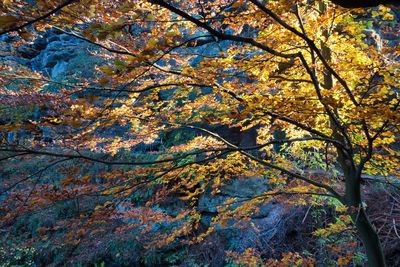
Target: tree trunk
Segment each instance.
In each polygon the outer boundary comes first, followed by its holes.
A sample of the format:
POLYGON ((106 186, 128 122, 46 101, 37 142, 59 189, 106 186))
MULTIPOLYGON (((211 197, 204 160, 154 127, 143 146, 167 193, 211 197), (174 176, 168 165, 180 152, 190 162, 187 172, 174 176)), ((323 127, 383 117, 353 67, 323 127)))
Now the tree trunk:
POLYGON ((371 267, 385 267, 385 260, 384 255, 379 238, 373 226, 370 222, 364 208, 360 208, 360 211, 353 217, 357 230, 365 248, 366 253, 368 261, 368 265, 371 267))
POLYGON ((340 160, 344 173, 346 190, 345 188, 345 200, 347 205, 351 211, 351 215, 359 236, 365 248, 369 267, 386 267, 383 250, 377 233, 374 227, 371 223, 362 204, 361 191, 361 178, 357 173, 356 169, 351 165, 349 160, 343 160, 343 153, 340 160))
MULTIPOLYGON (((345 179, 345 199, 346 205, 350 208, 353 221, 355 225, 360 238, 365 248, 369 267, 385 267, 385 261, 383 252, 378 235, 375 230, 368 217, 362 204, 361 191, 361 176, 357 171, 357 169, 350 155, 346 155, 341 149, 338 149, 338 160, 342 168, 345 179)), ((331 73, 325 68, 323 78, 323 88, 330 90, 334 85, 334 81, 331 73)), ((324 58, 330 63, 331 58, 331 49, 321 42, 321 52, 324 58)), ((336 123, 331 120, 332 129, 337 140, 339 140, 343 143, 346 143, 342 134, 338 131, 336 123)), ((326 13, 326 5, 323 1, 319 1, 319 9, 322 13, 326 13)), ((328 32, 324 30, 323 35, 327 38, 329 37, 328 32)))

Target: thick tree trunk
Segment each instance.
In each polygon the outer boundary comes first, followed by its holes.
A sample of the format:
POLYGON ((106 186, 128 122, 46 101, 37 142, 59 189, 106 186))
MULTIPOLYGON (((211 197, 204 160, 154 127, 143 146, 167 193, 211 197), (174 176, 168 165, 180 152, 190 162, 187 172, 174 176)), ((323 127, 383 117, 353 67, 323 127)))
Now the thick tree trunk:
POLYGON ((361 191, 361 178, 357 173, 356 169, 351 165, 348 159, 344 161, 342 157, 340 161, 344 172, 346 191, 345 200, 347 205, 351 210, 351 215, 360 238, 365 248, 369 267, 385 267, 385 259, 381 244, 377 233, 374 227, 371 223, 362 204, 361 191))
POLYGON ((384 255, 379 238, 374 228, 370 222, 364 208, 360 208, 359 212, 353 217, 357 230, 365 248, 366 253, 368 261, 368 265, 371 267, 385 267, 385 260, 384 255))

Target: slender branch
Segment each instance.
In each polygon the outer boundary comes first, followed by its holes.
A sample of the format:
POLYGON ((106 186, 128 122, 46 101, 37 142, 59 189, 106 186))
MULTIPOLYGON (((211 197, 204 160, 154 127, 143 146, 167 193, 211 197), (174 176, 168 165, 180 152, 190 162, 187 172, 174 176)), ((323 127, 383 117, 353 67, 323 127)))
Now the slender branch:
POLYGON ((54 162, 41 169, 34 173, 16 182, 10 186, 0 192, 0 196, 14 188, 21 183, 28 180, 33 177, 37 175, 42 173, 52 167, 62 162, 70 160, 69 158, 65 159, 62 159, 54 162))
MULTIPOLYGON (((330 194, 315 192, 293 192, 281 191, 277 191, 275 192, 269 192, 254 196, 255 197, 250 197, 234 201, 235 202, 230 202, 228 205, 236 204, 237 203, 246 202, 252 200, 262 198, 260 199, 264 198, 282 195, 304 195, 319 196, 323 196, 332 198, 336 198, 336 197, 330 194)), ((216 207, 220 207, 225 206, 228 204, 223 204, 219 205, 214 206, 216 207)))
MULTIPOLYGON (((152 2, 161 6, 182 17, 187 19, 198 26, 206 30, 211 34, 221 39, 247 43, 259 48, 267 52, 276 56, 287 58, 291 58, 300 57, 303 63, 304 58, 301 53, 289 54, 284 54, 272 49, 269 47, 258 42, 251 38, 244 37, 233 35, 225 34, 221 32, 216 30, 205 23, 200 21, 181 10, 169 4, 162 0, 153 0, 152 2)), ((329 137, 309 127, 303 127, 308 129, 309 132, 316 134, 322 137, 329 138, 329 137)), ((296 30, 277 17, 282 23, 291 29, 296 30)), ((284 118, 285 121, 302 125, 295 121, 284 118)), ((308 37, 303 35, 299 32, 305 38, 310 41, 311 41, 308 37)), ((314 43, 312 43, 316 49, 320 52, 316 47, 314 43)), ((272 117, 275 114, 270 113, 272 117)), ((271 12, 275 17, 277 16, 271 12)), ((242 98, 236 98, 239 100, 242 98)), ((313 79, 313 84, 315 81, 313 79)), ((228 93, 232 95, 229 91, 228 93)))
POLYGON ((336 116, 330 108, 325 102, 322 95, 321 90, 318 79, 314 72, 311 68, 302 54, 303 53, 299 53, 299 56, 302 63, 313 82, 314 87, 318 97, 319 101, 323 106, 330 119, 332 120, 341 133, 345 138, 350 149, 351 150, 352 150, 350 137, 347 132, 344 126, 341 124, 336 116))
POLYGON ((111 53, 113 53, 123 55, 128 55, 134 57, 139 57, 137 55, 133 53, 128 50, 124 49, 125 50, 119 50, 111 48, 97 42, 91 40, 74 32, 65 30, 56 26, 51 26, 54 28, 63 33, 74 37, 104 49, 111 53))
POLYGON ((101 91, 123 92, 130 93, 140 93, 148 91, 153 89, 165 87, 180 86, 185 86, 208 87, 212 87, 212 85, 201 84, 193 83, 174 83, 158 84, 154 84, 141 89, 135 90, 104 87, 86 86, 82 84, 77 84, 65 83, 52 80, 44 78, 28 77, 21 77, 8 75, 4 75, 4 76, 8 76, 14 79, 41 81, 51 83, 71 88, 81 88, 86 90, 101 91))
POLYGON ((21 153, 13 155, 8 156, 1 158, 0 157, 0 161, 2 161, 17 157, 25 155, 26 155, 30 154, 28 152, 24 152, 22 153, 21 153))
POLYGON ((215 149, 210 149, 198 151, 187 153, 181 156, 177 156, 169 159, 156 160, 152 161, 109 161, 91 157, 84 155, 77 151, 76 154, 67 154, 44 151, 34 150, 30 149, 10 148, 4 147, 6 148, 0 148, 0 151, 9 152, 21 153, 35 155, 39 155, 55 157, 71 159, 82 159, 100 163, 108 165, 129 165, 134 166, 147 165, 151 165, 163 163, 174 162, 185 158, 190 156, 197 155, 204 153, 216 151, 221 151, 232 150, 227 148, 215 149))
MULTIPOLYGON (((264 111, 264 115, 265 114, 279 120, 287 122, 300 128, 312 134, 319 136, 327 141, 328 141, 340 147, 346 151, 347 154, 347 151, 346 146, 342 143, 329 137, 329 136, 313 128, 301 123, 298 121, 282 115, 269 111, 264 111)), ((220 88, 221 88, 223 92, 227 93, 233 97, 235 99, 242 103, 246 102, 245 100, 236 94, 232 91, 223 87, 223 86, 217 83, 215 85, 220 88)))
POLYGON ((306 83, 312 84, 313 82, 310 80, 304 79, 288 78, 281 75, 270 75, 269 78, 278 79, 291 82, 306 83))
POLYGON ((164 171, 160 174, 155 176, 150 179, 145 180, 124 188, 117 192, 112 193, 108 194, 102 194, 105 195, 112 195, 119 194, 128 190, 133 189, 142 185, 149 184, 147 183, 153 182, 161 178, 171 172, 191 165, 198 164, 202 164, 210 161, 220 157, 229 153, 230 153, 229 149, 228 151, 222 151, 222 152, 197 161, 188 162, 181 165, 175 166, 168 169, 164 171))
POLYGON ((8 33, 18 31, 28 26, 45 19, 49 17, 62 9, 67 6, 75 2, 80 1, 78 0, 68 0, 61 4, 57 6, 57 7, 50 11, 37 18, 34 19, 26 22, 21 25, 7 29, 0 31, 0 36, 8 33))
POLYGON ((260 43, 251 38, 234 35, 226 34, 213 28, 207 24, 197 19, 185 12, 169 4, 162 0, 153 0, 149 2, 161 6, 182 17, 193 23, 199 27, 204 29, 214 36, 221 40, 227 40, 244 43, 250 44, 263 50, 271 54, 279 57, 288 58, 293 58, 297 56, 297 54, 285 54, 277 51, 271 48, 266 45, 260 43))
POLYGON ((221 136, 206 129, 194 126, 189 126, 187 127, 192 128, 200 130, 214 137, 228 145, 228 146, 238 150, 240 153, 261 164, 272 169, 278 170, 285 174, 286 174, 292 177, 306 182, 313 185, 324 189, 331 193, 336 198, 341 201, 344 201, 342 196, 331 187, 328 185, 315 181, 304 176, 293 172, 279 166, 277 166, 257 157, 256 157, 249 153, 245 151, 244 151, 239 147, 235 145, 223 138, 221 136))
POLYGON ((288 24, 276 14, 266 7, 261 3, 257 0, 248 0, 252 3, 258 7, 262 11, 272 18, 278 23, 286 29, 291 32, 303 39, 317 55, 326 69, 334 76, 343 87, 348 95, 350 99, 355 106, 358 106, 359 104, 355 98, 348 85, 344 79, 333 69, 324 57, 321 52, 316 45, 313 40, 312 40, 306 35, 288 24))
MULTIPOLYGON (((58 27, 54 26, 53 27, 62 32, 69 35, 85 41, 108 51, 108 52, 123 55, 128 55, 133 57, 138 58, 138 56, 127 49, 125 47, 124 50, 119 50, 108 47, 97 42, 93 41, 78 34, 74 32, 66 31, 58 27)), ((165 69, 154 62, 147 60, 142 61, 147 65, 151 67, 153 67, 164 72, 173 74, 177 75, 181 75, 181 72, 178 71, 165 69)))

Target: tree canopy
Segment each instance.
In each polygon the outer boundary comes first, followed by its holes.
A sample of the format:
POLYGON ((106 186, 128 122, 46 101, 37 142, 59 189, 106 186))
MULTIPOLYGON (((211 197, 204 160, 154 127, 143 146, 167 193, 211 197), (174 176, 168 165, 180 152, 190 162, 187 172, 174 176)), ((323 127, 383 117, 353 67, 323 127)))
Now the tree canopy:
POLYGON ((381 22, 395 20, 389 7, 347 10, 331 2, 348 7, 373 6, 391 1, 360 1, 356 6, 345 1, 260 1, 256 0, 182 1, 153 0, 149 1, 104 1, 100 0, 62 1, 18 1, 8 0, 1 3, 0 33, 8 36, 14 48, 28 44, 50 29, 87 42, 93 46, 92 56, 101 57, 103 63, 97 64, 91 77, 67 77, 55 80, 16 61, 5 59, 0 65, 0 105, 10 112, 29 107, 41 109, 40 117, 34 119, 23 113, 21 118, 1 122, 0 129, 5 133, 23 131, 25 136, 18 140, 4 138, 0 146, 1 161, 15 170, 27 163, 38 165, 36 169, 17 171, 1 182, 1 223, 10 225, 17 217, 52 208, 55 203, 92 198, 95 205, 83 207, 78 211, 79 215, 58 221, 54 227, 40 229, 45 234, 56 229, 65 229, 67 242, 77 245, 86 237, 101 231, 127 231, 141 226, 141 239, 150 248, 164 247, 176 242, 191 244, 201 242, 216 229, 246 222, 251 214, 259 212, 260 207, 274 200, 297 205, 324 205, 333 199, 341 213, 337 226, 320 231, 319 235, 329 235, 350 229, 354 230, 362 241, 370 266, 385 266, 385 261, 378 235, 366 214, 363 202, 363 182, 373 175, 397 179, 399 172, 398 130, 400 125, 399 106, 399 47, 366 36, 381 22), (206 193, 217 194, 222 186, 239 177, 264 177, 269 189, 244 201, 232 198, 220 205, 208 228, 200 227, 202 215, 198 208, 199 198, 206 193), (173 211, 167 212, 161 208, 170 205, 171 196, 179 199, 173 211), (54 180, 40 179, 47 170, 56 173, 54 180), (34 135, 44 129, 50 132, 48 139, 34 135), (108 229, 115 220, 121 222, 117 229, 108 229), (69 169, 56 169, 66 163, 73 163, 69 169))

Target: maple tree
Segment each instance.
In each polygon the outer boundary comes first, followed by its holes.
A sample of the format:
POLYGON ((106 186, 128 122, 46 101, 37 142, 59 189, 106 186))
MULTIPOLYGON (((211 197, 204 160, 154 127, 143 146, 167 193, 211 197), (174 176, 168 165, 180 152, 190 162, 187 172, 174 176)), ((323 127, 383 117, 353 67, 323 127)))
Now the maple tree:
MULTIPOLYGON (((121 1, 82 0, 78 1, 36 1, 33 5, 20 1, 7 0, 1 4, 0 33, 18 36, 14 41, 14 47, 34 39, 49 28, 86 41, 98 48, 94 54, 105 59, 105 64, 97 66, 94 77, 55 81, 12 62, 0 65, 1 99, 0 104, 11 109, 23 106, 43 106, 49 111, 38 120, 20 119, 0 125, 2 131, 22 130, 33 134, 45 126, 52 129, 51 141, 31 136, 13 144, 3 139, 0 149, 4 154, 0 161, 15 162, 37 162, 40 168, 25 178, 19 174, 9 181, 4 181, 1 222, 8 223, 18 216, 51 207, 53 203, 96 196, 96 206, 68 221, 59 222, 58 228, 69 228, 67 238, 77 246, 86 235, 95 233, 108 222, 120 220, 127 222, 117 230, 126 231, 135 227, 143 227, 143 233, 150 233, 156 223, 169 222, 172 226, 155 236, 146 236, 149 246, 164 246, 184 237, 184 243, 200 242, 217 227, 247 219, 263 205, 275 199, 296 204, 317 203, 316 197, 335 198, 343 205, 342 226, 334 225, 320 235, 339 232, 353 224, 365 248, 370 266, 386 266, 379 238, 366 213, 362 197, 363 175, 399 176, 399 152, 393 148, 400 123, 398 90, 399 75, 398 47, 367 45, 363 31, 369 24, 361 19, 369 11, 357 9, 350 11, 326 1, 229 1, 121 1), (224 184, 236 177, 265 176, 271 190, 240 203, 233 198, 220 207, 209 228, 199 233, 200 214, 195 204, 210 187, 215 195, 224 184), (62 178, 55 184, 39 180, 44 171, 66 162, 74 162, 76 167, 61 174, 62 178), (160 211, 158 206, 176 194, 186 205, 182 212, 173 215, 160 211), (216 128, 222 126, 250 134, 250 141, 242 141, 217 133, 216 128), (168 140, 167 136, 185 131, 192 132, 191 139, 157 146, 157 152, 150 148, 156 144, 168 140), (144 201, 135 202, 131 196, 151 188, 156 192, 144 201), (84 171, 95 163, 110 167, 98 173, 84 171), (120 127, 122 132, 112 133, 114 127, 120 127), (283 138, 275 138, 278 131, 283 132, 283 138)), ((375 16, 388 20, 393 19, 389 8, 381 7, 375 16)))

